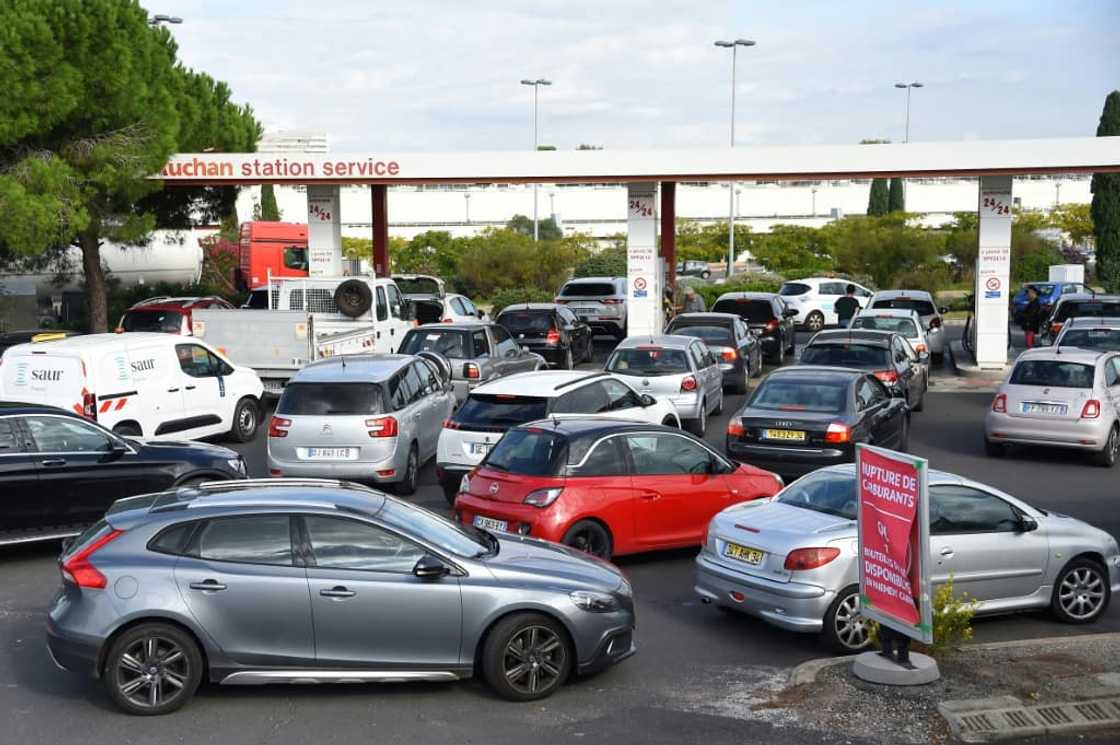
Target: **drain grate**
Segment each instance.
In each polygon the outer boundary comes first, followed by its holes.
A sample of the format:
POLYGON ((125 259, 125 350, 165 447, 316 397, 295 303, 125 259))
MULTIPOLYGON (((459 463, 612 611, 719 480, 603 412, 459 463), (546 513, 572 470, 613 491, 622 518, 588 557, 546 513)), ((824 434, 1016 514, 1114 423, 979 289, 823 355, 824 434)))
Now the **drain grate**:
POLYGON ((942 712, 955 734, 965 742, 979 742, 1010 737, 1120 726, 1120 696, 1086 701, 1034 706, 1022 706, 953 712, 952 707, 944 708, 942 712))

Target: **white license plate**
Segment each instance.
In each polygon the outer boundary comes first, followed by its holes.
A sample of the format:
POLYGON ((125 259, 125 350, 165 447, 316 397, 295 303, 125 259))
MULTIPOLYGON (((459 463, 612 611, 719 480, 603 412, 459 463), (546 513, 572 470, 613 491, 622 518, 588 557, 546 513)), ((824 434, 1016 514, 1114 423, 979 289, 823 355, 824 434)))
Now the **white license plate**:
POLYGON ((356 458, 356 449, 352 448, 328 447, 310 447, 306 449, 305 459, 310 460, 325 460, 329 461, 338 460, 351 460, 356 458))
POLYGON ((503 532, 507 532, 508 522, 477 515, 473 518, 473 526, 488 530, 493 530, 503 532))
POLYGON ((483 456, 487 454, 491 448, 491 443, 487 442, 474 442, 470 443, 470 454, 473 455, 483 456))
POLYGON ((1021 412, 1027 414, 1035 414, 1061 416, 1066 414, 1068 410, 1067 404, 1056 404, 1034 403, 1023 402, 1021 405, 1021 412))

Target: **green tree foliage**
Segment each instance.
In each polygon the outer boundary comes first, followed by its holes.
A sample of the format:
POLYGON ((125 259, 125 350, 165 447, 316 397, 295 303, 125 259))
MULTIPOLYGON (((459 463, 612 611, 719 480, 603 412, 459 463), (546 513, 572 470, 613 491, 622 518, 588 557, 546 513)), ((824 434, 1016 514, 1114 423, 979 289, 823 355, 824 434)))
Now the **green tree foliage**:
POLYGON ((880 216, 889 213, 889 187, 887 179, 875 178, 872 182, 869 194, 869 201, 867 211, 867 216, 880 216))
POLYGON ((909 222, 904 213, 893 213, 878 217, 853 216, 827 224, 820 229, 822 242, 831 249, 836 270, 854 277, 868 277, 876 287, 891 287, 896 276, 936 262, 942 250, 941 239, 935 234, 909 222))
POLYGON ((531 237, 513 230, 488 229, 476 237, 462 239, 457 276, 459 287, 466 294, 476 297, 487 298, 502 290, 533 287, 554 292, 570 275, 573 269, 587 254, 586 240, 579 238, 533 241, 531 237))
POLYGON ((888 212, 901 212, 905 211, 905 196, 903 180, 899 177, 890 179, 888 194, 888 212))
POLYGON ((261 187, 260 215, 259 219, 265 221, 276 222, 281 220, 281 212, 277 203, 274 188, 272 184, 263 184, 261 187))
POLYGON ((91 331, 107 330, 107 287, 99 251, 104 240, 140 243, 158 223, 178 227, 198 213, 208 222, 230 213, 235 196, 234 189, 192 188, 162 190, 159 181, 149 180, 175 151, 240 151, 253 150, 261 130, 248 107, 233 105, 228 86, 182 67, 176 60, 177 48, 168 30, 149 26, 146 11, 134 0, 8 0, 0 9, 0 127, 0 256, 38 256, 72 242, 80 247, 89 302, 91 331))
POLYGON ((449 280, 458 275, 460 254, 464 243, 463 239, 454 239, 448 231, 425 231, 399 246, 391 246, 390 257, 394 272, 430 274, 449 280))
MULTIPOLYGON (((773 274, 759 273, 736 274, 729 282, 721 284, 711 284, 700 282, 689 282, 704 299, 706 307, 710 310, 720 295, 730 292, 778 292, 783 282, 782 277, 773 274)), ((687 282, 690 278, 682 278, 681 283, 687 282)))
MULTIPOLYGON (((538 220, 538 235, 540 240, 560 240, 563 236, 562 231, 553 218, 538 220)), ((531 237, 533 236, 533 220, 529 217, 516 213, 506 224, 506 229, 531 237)))
MULTIPOLYGON (((701 223, 690 221, 678 221, 676 228, 676 251, 678 260, 726 261, 728 250, 728 222, 701 223)), ((750 226, 736 224, 735 233, 735 241, 736 251, 752 250, 752 236, 750 226)))
POLYGON ((555 292, 536 287, 509 288, 496 292, 490 299, 490 311, 491 317, 495 317, 501 310, 510 305, 521 303, 552 302, 555 297, 555 292))
POLYGON ((754 236, 751 248, 752 253, 757 261, 771 271, 790 279, 795 279, 831 271, 835 264, 830 247, 826 244, 821 230, 808 227, 789 225, 774 225, 769 234, 761 234, 754 236))
POLYGON ((619 246, 617 245, 602 249, 588 256, 577 264, 573 271, 573 277, 614 276, 627 276, 627 249, 625 245, 619 246))
POLYGON ((1067 234, 1074 245, 1081 245, 1089 238, 1093 236, 1093 222, 1091 214, 1091 205, 1083 203, 1063 203, 1054 207, 1050 213, 1050 221, 1053 226, 1058 228, 1067 234))
MULTIPOLYGON (((1096 242, 1097 268, 1098 277, 1108 290, 1113 292, 1120 291, 1120 173, 1097 173, 1092 176, 1091 188, 1093 195, 1091 205, 1091 214, 1096 242)), ((1120 90, 1113 90, 1106 98, 1097 130, 1097 136, 1120 136, 1120 90)))

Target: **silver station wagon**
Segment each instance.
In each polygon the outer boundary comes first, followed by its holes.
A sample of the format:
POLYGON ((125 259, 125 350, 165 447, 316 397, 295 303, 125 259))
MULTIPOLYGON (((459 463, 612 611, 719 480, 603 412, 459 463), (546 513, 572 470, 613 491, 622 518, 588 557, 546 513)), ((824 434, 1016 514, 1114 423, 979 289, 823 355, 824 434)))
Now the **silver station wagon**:
POLYGON ((435 356, 385 355, 349 355, 316 362, 297 372, 284 390, 268 427, 268 464, 271 476, 334 478, 395 485, 402 494, 414 493, 419 466, 434 456, 443 421, 452 413, 456 401, 446 367, 435 356))

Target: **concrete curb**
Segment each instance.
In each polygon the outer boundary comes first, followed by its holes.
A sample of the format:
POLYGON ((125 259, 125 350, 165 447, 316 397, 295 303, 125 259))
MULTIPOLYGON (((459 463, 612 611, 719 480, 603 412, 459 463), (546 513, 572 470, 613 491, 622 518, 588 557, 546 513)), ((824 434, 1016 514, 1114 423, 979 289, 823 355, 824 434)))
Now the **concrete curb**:
POLYGON ((855 657, 849 656, 842 656, 838 657, 813 659, 800 664, 791 670, 787 683, 789 687, 814 683, 818 674, 824 669, 852 661, 855 657))

